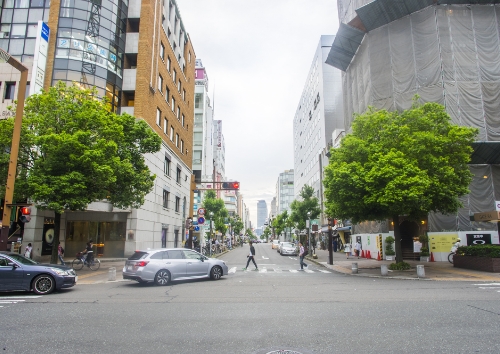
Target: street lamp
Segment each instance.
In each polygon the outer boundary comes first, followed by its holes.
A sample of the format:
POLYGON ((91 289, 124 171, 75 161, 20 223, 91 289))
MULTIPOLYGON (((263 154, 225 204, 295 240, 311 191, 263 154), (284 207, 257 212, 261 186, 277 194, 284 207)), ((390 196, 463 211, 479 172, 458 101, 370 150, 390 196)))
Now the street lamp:
POLYGON ((16 112, 12 137, 12 143, 10 153, 9 164, 6 188, 3 214, 2 219, 2 227, 0 235, 0 251, 4 251, 7 249, 7 245, 13 201, 13 196, 18 156, 23 115, 24 111, 25 94, 26 90, 28 74, 28 68, 26 67, 8 53, 2 49, 0 49, 0 62, 7 63, 16 69, 20 71, 21 75, 18 91, 16 112))
POLYGON ((212 229, 212 224, 213 214, 214 216, 213 212, 211 212, 209 213, 210 219, 210 233, 209 240, 208 244, 210 252, 210 257, 212 254, 211 248, 212 232, 213 232, 212 229))
POLYGON ((307 212, 308 222, 308 245, 309 253, 310 257, 312 255, 311 242, 310 232, 311 226, 310 218, 311 216, 311 211, 307 212))

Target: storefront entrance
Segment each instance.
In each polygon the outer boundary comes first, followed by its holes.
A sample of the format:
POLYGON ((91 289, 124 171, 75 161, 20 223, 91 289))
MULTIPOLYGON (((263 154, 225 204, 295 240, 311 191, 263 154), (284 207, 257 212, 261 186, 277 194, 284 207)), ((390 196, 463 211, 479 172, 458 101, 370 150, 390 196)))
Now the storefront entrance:
POLYGON ((66 229, 65 252, 66 256, 72 256, 84 250, 88 241, 92 240, 94 243, 94 254, 98 257, 116 257, 123 258, 124 254, 126 230, 126 222, 106 222, 102 221, 98 222, 88 221, 68 221, 66 229))

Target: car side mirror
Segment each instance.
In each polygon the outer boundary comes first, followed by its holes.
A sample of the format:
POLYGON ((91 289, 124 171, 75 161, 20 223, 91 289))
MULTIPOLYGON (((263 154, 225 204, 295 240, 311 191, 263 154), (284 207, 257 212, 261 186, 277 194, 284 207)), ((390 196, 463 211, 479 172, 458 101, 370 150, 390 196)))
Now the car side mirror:
POLYGON ((9 261, 8 266, 11 266, 13 268, 17 268, 18 266, 16 263, 10 262, 9 261))
POLYGON ((204 262, 204 257, 202 256, 203 257, 199 257, 199 260, 202 262, 204 262))

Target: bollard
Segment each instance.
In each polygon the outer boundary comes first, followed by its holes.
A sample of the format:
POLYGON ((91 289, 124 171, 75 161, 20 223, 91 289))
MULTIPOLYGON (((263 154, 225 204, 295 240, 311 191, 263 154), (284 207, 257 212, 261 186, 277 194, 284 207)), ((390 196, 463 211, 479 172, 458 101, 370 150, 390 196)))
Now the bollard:
POLYGON ((116 268, 114 267, 110 267, 108 273, 108 281, 115 281, 116 279, 116 268))
POLYGON ((358 272, 358 263, 352 263, 352 274, 357 274, 358 272))
POLYGON ((381 267, 381 275, 383 276, 387 276, 388 274, 388 268, 387 264, 382 264, 381 267))
POLYGON ((417 265, 417 275, 420 279, 421 278, 425 277, 425 274, 424 265, 417 265))

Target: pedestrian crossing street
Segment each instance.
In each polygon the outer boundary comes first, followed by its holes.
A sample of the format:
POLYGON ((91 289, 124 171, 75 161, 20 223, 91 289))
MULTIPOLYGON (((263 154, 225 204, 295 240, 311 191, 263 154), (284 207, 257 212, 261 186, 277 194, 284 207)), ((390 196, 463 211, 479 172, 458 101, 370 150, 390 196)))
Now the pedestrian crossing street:
POLYGON ((240 267, 235 267, 230 268, 228 272, 229 274, 242 273, 257 273, 261 274, 272 273, 294 273, 292 274, 301 273, 310 273, 308 274, 316 273, 320 274, 323 273, 332 273, 331 271, 320 269, 308 269, 306 267, 303 271, 299 269, 291 269, 273 268, 263 267, 256 271, 252 268, 245 270, 240 267))
POLYGON ((39 298, 42 296, 32 295, 22 295, 18 296, 0 296, 0 310, 8 307, 15 306, 16 304, 25 303, 27 300, 39 298))

